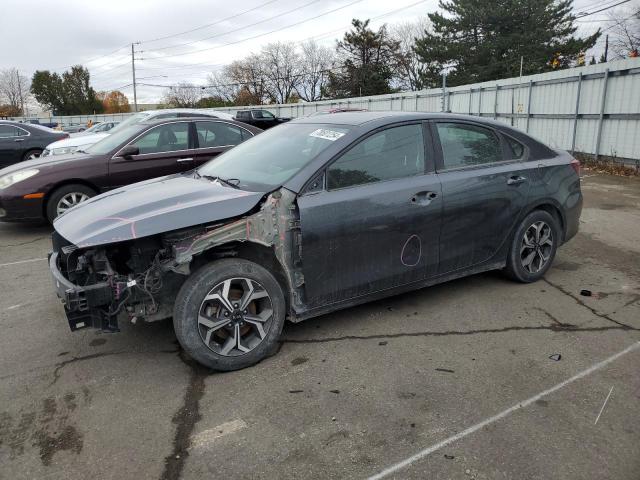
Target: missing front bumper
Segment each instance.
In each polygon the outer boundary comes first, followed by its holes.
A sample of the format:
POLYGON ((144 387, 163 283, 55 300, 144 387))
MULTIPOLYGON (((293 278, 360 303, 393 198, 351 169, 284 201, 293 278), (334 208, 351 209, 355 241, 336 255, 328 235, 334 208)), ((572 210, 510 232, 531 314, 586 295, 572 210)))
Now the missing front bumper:
POLYGON ((71 331, 87 328, 95 328, 110 331, 119 331, 116 315, 107 314, 113 299, 112 287, 106 281, 86 286, 79 286, 69 281, 61 272, 58 265, 59 252, 51 252, 49 256, 49 264, 50 270, 57 295, 63 304, 65 312, 71 331))

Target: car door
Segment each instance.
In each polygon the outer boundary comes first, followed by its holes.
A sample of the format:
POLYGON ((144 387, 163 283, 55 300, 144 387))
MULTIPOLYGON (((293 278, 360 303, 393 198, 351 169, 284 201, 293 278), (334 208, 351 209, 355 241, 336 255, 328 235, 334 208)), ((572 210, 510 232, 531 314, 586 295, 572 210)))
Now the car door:
POLYGON ((131 141, 126 144, 138 147, 140 153, 129 158, 124 158, 116 153, 109 162, 109 179, 110 189, 144 180, 185 171, 193 168, 193 141, 189 121, 174 121, 165 123, 152 127, 131 141))
POLYGON ((225 151, 253 136, 249 131, 241 128, 231 123, 213 120, 199 120, 195 122, 195 148, 193 157, 195 166, 198 166, 214 158, 225 151))
POLYGON ((424 279, 437 273, 441 201, 440 185, 437 176, 432 173, 432 149, 428 134, 421 123, 408 123, 376 131, 352 146, 325 169, 320 187, 302 194, 298 199, 302 237, 302 260, 307 302, 313 306, 333 303, 424 279))
POLYGON ((23 148, 24 140, 27 138, 18 136, 19 129, 13 125, 5 124, 0 124, 0 168, 10 165, 19 161, 22 159, 23 148))
POLYGON ((445 273, 474 266, 490 259, 507 239, 521 211, 525 206, 531 179, 535 172, 523 158, 515 158, 501 133, 488 126, 466 121, 434 121, 432 127, 436 148, 436 166, 442 189, 443 208, 440 241, 440 256, 439 273, 445 273))

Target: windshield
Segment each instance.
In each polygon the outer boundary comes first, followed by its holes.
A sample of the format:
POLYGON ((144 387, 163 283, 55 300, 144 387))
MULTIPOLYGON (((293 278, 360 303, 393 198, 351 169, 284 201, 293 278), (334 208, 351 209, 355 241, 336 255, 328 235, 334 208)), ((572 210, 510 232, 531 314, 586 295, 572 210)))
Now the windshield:
POLYGON ((223 179, 234 180, 239 187, 257 191, 269 190, 281 185, 298 172, 321 152, 349 131, 349 127, 326 124, 283 124, 258 135, 226 152, 203 166, 197 172, 202 176, 219 177, 223 179))
POLYGON ((122 129, 118 128, 116 133, 116 128, 112 129, 112 134, 102 139, 96 143, 84 149, 83 150, 91 154, 105 154, 120 146, 120 145, 128 140, 131 136, 140 131, 140 127, 136 125, 131 125, 122 129))

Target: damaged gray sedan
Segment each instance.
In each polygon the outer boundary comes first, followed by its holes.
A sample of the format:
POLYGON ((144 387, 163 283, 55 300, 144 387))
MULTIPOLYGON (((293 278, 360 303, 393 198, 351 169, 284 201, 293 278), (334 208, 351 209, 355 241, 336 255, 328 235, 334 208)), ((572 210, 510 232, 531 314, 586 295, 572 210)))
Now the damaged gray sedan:
POLYGON ((558 246, 577 233, 582 204, 578 162, 565 152, 557 151, 504 124, 464 116, 395 112, 360 112, 329 116, 301 118, 256 136, 196 170, 131 185, 97 196, 62 215, 54 222, 53 247, 49 262, 57 293, 62 300, 71 330, 93 327, 117 332, 119 321, 154 321, 172 317, 176 335, 183 348, 200 363, 218 370, 233 370, 252 365, 275 351, 286 318, 295 322, 361 303, 488 270, 502 269, 516 281, 531 282, 540 279, 550 266, 558 246))

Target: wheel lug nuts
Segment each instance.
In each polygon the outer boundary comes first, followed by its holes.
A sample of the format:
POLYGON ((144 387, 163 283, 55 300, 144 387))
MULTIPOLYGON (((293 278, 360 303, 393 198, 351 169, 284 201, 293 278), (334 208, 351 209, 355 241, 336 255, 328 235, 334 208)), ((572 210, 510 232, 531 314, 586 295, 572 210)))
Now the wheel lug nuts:
POLYGON ((225 317, 228 317, 229 316, 229 312, 225 311, 224 314, 225 317))
POLYGON ((236 303, 235 305, 234 303, 234 308, 238 308, 239 305, 236 303))

